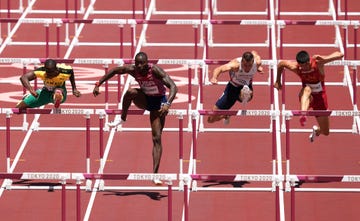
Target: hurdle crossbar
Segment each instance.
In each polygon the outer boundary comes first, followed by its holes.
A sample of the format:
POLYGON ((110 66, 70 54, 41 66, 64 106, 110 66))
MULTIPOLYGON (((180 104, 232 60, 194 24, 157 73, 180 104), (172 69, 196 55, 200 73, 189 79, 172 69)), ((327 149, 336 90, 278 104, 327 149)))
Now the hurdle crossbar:
POLYGON ((220 115, 239 116, 278 116, 280 115, 280 111, 274 110, 240 110, 236 111, 230 110, 198 110, 198 113, 201 115, 220 115))
POLYGON ((360 111, 356 110, 311 110, 305 111, 297 110, 293 110, 291 111, 283 111, 283 115, 288 116, 328 116, 345 117, 349 117, 351 116, 356 117, 360 116, 360 111))
POLYGON ((8 179, 27 180, 67 180, 72 178, 71 173, 67 173, 49 172, 25 172, 23 173, 0 173, 0 178, 3 179, 8 179))
POLYGON ((290 175, 286 177, 289 182, 314 183, 329 182, 340 182, 355 183, 359 183, 360 181, 360 175, 290 175))
POLYGON ((172 181, 177 180, 177 174, 165 173, 113 173, 95 174, 93 173, 74 173, 70 176, 74 179, 90 179, 95 180, 93 179, 114 180, 152 180, 157 179, 163 181, 172 181))
POLYGON ((279 181, 283 179, 283 178, 276 176, 272 174, 194 174, 190 175, 191 179, 201 181, 240 181, 255 182, 253 181, 260 182, 268 182, 279 181))
MULTIPOLYGON (((127 114, 130 115, 149 115, 150 113, 149 111, 140 109, 131 109, 133 110, 128 110, 127 114)), ((187 110, 175 109, 170 109, 169 108, 168 115, 185 115, 187 114, 187 110)), ((104 110, 107 115, 118 115, 122 113, 124 111, 120 109, 106 109, 104 110)), ((98 110, 94 111, 99 114, 104 112, 103 111, 103 110, 98 109, 98 110)))
POLYGON ((12 108, 11 111, 15 114, 54 114, 73 115, 77 115, 94 114, 94 110, 92 109, 87 109, 61 108, 55 109, 57 108, 28 108, 24 109, 12 108))
POLYGON ((360 183, 360 175, 286 175, 286 187, 287 185, 286 191, 291 191, 291 203, 290 207, 292 220, 295 220, 295 213, 296 209, 295 204, 295 196, 296 198, 295 191, 304 192, 308 191, 315 192, 360 192, 360 188, 304 188, 296 187, 296 182, 301 184, 306 183, 327 183, 331 182, 352 183, 360 183))

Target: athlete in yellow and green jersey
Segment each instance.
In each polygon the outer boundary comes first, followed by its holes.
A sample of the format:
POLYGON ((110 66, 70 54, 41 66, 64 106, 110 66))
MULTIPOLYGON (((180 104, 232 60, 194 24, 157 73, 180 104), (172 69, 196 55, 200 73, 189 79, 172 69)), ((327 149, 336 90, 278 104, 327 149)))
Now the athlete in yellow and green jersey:
POLYGON ((16 106, 17 108, 22 109, 38 107, 45 105, 49 103, 54 103, 56 109, 61 103, 65 102, 67 96, 67 92, 65 84, 66 80, 70 80, 73 94, 77 97, 81 97, 81 93, 77 90, 75 82, 74 72, 71 66, 68 66, 64 64, 57 64, 55 60, 47 59, 42 67, 36 69, 25 74, 20 77, 21 84, 31 93, 25 96, 16 106), (37 78, 42 79, 44 84, 43 88, 35 91, 29 82, 37 78))

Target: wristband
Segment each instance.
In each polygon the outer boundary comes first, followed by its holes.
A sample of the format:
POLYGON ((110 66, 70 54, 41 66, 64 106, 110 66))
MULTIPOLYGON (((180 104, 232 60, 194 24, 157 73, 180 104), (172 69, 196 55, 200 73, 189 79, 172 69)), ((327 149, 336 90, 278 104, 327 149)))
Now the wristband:
POLYGON ((99 87, 100 85, 99 81, 98 83, 97 81, 95 84, 96 87, 99 87))
POLYGON ((165 105, 169 107, 171 106, 171 103, 167 101, 167 102, 161 104, 161 106, 164 106, 165 105))

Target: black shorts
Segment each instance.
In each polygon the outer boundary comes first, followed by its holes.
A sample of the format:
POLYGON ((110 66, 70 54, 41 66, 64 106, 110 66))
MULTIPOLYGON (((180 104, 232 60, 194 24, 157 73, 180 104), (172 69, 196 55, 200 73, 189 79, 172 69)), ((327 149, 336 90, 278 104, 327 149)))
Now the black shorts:
MULTIPOLYGON (((240 97, 239 99, 240 92, 243 87, 243 86, 236 87, 229 82, 226 86, 226 87, 222 95, 217 101, 215 105, 220 109, 228 110, 229 109, 234 105, 236 101, 239 101, 240 103, 240 97)), ((252 84, 250 84, 249 87, 252 92, 253 89, 252 84)))
POLYGON ((161 96, 151 96, 145 95, 146 99, 146 110, 150 111, 159 110, 160 110, 162 104, 167 102, 167 99, 165 95, 161 96))

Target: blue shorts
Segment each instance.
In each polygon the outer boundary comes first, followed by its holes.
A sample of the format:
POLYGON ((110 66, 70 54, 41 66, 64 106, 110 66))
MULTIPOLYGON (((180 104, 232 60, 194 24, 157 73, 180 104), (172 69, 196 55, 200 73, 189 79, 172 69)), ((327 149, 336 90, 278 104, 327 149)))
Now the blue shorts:
MULTIPOLYGON (((237 87, 234 86, 229 82, 226 87, 223 94, 222 95, 217 101, 215 105, 220 109, 227 110, 231 108, 235 103, 237 101, 241 102, 240 101, 239 97, 241 89, 243 88, 243 86, 237 87)), ((253 90, 252 85, 251 83, 250 85, 248 85, 251 91, 253 90)))
POLYGON ((167 99, 165 95, 161 96, 151 96, 145 95, 146 99, 146 107, 145 109, 149 111, 160 110, 162 104, 167 102, 167 99))

